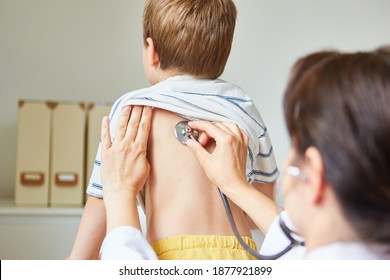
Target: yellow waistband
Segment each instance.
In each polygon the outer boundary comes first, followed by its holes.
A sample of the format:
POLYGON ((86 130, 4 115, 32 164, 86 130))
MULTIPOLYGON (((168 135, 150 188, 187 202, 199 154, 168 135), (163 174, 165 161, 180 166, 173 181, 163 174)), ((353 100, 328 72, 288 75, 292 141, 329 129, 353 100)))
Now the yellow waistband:
MULTIPOLYGON (((213 259, 217 260, 224 259, 255 259, 254 257, 245 251, 245 250, 238 241, 235 236, 200 235, 180 235, 162 239, 151 244, 159 259, 213 259)), ((254 250, 257 250, 255 241, 248 237, 242 237, 246 244, 254 250)))

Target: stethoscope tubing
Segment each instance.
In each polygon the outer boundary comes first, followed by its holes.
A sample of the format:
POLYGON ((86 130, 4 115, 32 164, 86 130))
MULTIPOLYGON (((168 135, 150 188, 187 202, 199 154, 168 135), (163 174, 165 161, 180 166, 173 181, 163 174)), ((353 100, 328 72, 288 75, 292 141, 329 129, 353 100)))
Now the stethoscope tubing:
POLYGON ((234 234, 241 245, 246 251, 256 258, 260 260, 275 260, 286 254, 288 252, 293 248, 297 246, 304 246, 304 242, 294 239, 291 234, 292 231, 287 227, 282 218, 279 219, 279 223, 282 230, 286 236, 290 240, 290 244, 284 249, 280 252, 276 254, 270 255, 263 255, 249 247, 242 238, 238 230, 232 214, 230 206, 227 198, 225 194, 218 188, 229 222, 234 234))

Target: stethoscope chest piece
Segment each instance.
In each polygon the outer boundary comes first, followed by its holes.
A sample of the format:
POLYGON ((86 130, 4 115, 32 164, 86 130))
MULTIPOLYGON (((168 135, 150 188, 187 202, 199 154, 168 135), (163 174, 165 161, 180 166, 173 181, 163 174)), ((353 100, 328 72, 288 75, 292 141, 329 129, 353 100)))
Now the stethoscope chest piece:
POLYGON ((192 139, 197 140, 199 134, 197 130, 195 130, 188 126, 188 121, 182 121, 178 123, 177 123, 174 129, 174 132, 176 137, 181 143, 185 145, 187 141, 187 140, 192 139))

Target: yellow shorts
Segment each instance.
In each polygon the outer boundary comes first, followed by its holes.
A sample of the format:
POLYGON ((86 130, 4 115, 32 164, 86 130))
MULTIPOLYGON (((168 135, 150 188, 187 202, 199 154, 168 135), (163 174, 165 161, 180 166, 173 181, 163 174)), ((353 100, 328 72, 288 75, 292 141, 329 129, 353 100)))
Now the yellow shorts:
MULTIPOLYGON (((255 258, 244 249, 239 243, 235 236, 225 236, 203 235, 180 235, 162 239, 151 244, 159 259, 162 260, 254 260, 255 258)), ((242 237, 249 247, 256 251, 257 251, 256 244, 254 240, 248 237, 242 237)))

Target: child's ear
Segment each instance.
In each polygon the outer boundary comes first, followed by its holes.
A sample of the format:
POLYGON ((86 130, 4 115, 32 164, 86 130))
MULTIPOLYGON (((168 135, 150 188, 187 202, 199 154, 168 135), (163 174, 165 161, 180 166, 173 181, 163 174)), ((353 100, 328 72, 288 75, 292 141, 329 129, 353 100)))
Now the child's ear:
POLYGON ((146 40, 146 44, 145 48, 147 61, 149 66, 156 68, 160 66, 160 62, 158 53, 157 52, 153 41, 152 38, 148 37, 146 40))

